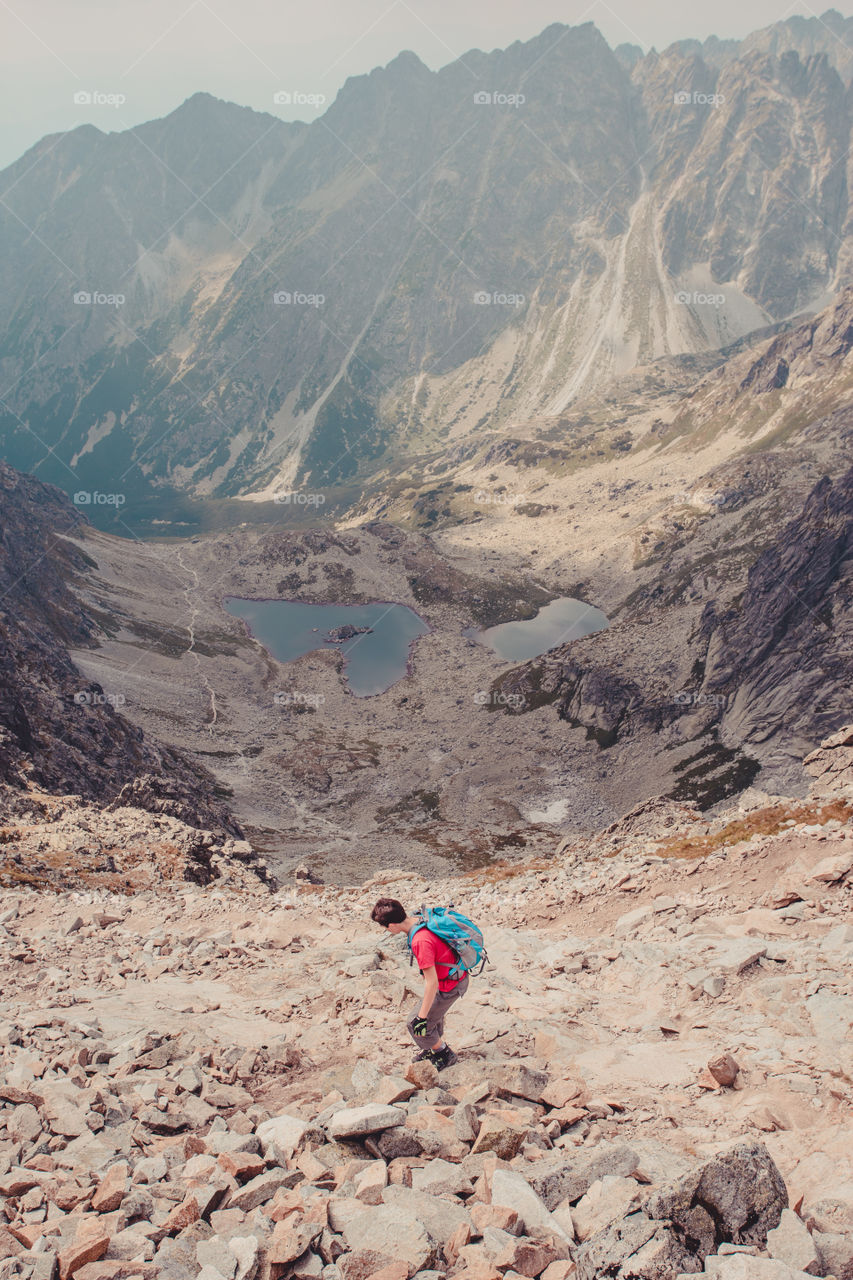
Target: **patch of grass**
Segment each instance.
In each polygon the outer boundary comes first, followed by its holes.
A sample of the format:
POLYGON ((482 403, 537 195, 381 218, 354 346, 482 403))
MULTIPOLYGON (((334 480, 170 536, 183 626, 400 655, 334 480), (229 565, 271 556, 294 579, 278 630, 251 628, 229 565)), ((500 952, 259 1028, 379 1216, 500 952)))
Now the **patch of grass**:
POLYGON ((553 863, 546 859, 541 857, 522 862, 511 862, 503 861, 493 862, 488 866, 478 868, 468 873, 464 878, 474 885, 483 885, 499 883, 536 871, 547 871, 553 869, 553 863))
POLYGON ((805 824, 823 824, 835 819, 847 824, 853 817, 853 803, 839 800, 821 803, 817 801, 772 805, 755 811, 733 821, 717 832, 700 836, 680 835, 657 847, 657 856, 688 859, 704 857, 720 849, 751 838, 756 835, 775 835, 787 829, 790 821, 805 824))

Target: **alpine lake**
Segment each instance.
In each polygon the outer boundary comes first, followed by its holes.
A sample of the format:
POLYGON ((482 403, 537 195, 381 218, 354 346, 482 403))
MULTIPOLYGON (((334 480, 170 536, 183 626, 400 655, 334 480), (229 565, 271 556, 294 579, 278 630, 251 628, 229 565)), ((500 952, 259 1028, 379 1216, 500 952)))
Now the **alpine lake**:
MULTIPOLYGON (((410 607, 396 603, 376 602, 361 605, 315 604, 281 600, 254 600, 228 597, 222 603, 229 614, 242 620, 252 636, 278 660, 286 663, 318 649, 337 647, 344 657, 344 674, 351 693, 363 698, 386 691, 405 676, 415 643, 431 629, 410 607)), ((607 627, 606 615, 594 607, 572 598, 559 598, 542 607, 533 619, 508 622, 484 630, 468 628, 464 636, 489 648, 507 661, 522 661, 538 656, 551 648, 607 627)))

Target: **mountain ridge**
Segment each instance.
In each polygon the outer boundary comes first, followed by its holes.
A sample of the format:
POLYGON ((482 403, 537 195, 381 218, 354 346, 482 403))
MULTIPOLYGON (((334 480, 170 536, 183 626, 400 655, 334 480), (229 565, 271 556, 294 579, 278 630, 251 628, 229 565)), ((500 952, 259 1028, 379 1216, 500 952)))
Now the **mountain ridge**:
POLYGON ((198 93, 164 118, 121 135, 76 131, 4 175, 13 183, 4 227, 17 251, 2 280, 6 304, 0 360, 12 389, 1 428, 12 464, 66 484, 61 458, 83 484, 127 488, 130 497, 173 489, 270 499, 279 487, 370 479, 380 466, 400 467, 414 452, 545 412, 558 417, 591 391, 606 391, 616 375, 668 353, 713 350, 805 308, 819 306, 849 275, 845 154, 851 119, 844 86, 827 53, 749 51, 716 69, 677 52, 645 55, 628 72, 591 22, 431 70, 405 56, 347 83, 322 117, 308 124, 287 122, 198 93), (71 292, 99 290, 125 299, 116 306, 74 306, 71 292), (213 150, 206 135, 219 116, 231 126, 213 150), (25 232, 28 224, 69 268, 67 272, 25 232), (49 331, 32 300, 47 296, 52 304, 49 331), (28 427, 55 450, 48 457, 28 427), (287 294, 310 302, 275 304, 287 294))

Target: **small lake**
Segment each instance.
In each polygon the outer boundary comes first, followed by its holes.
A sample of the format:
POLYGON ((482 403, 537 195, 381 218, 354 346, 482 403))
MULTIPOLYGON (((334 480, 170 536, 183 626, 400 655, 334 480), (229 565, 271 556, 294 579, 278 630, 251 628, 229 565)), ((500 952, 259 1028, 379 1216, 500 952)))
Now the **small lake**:
POLYGON ((534 619, 504 623, 482 631, 472 628, 466 631, 465 635, 490 648, 502 658, 513 661, 522 661, 536 657, 550 649, 608 627, 608 620, 602 611, 588 604, 572 598, 558 598, 541 608, 534 619))
POLYGON ((382 602, 351 606, 310 604, 277 600, 251 600, 228 597, 223 602, 226 612, 245 621, 251 634, 279 661, 290 661, 317 649, 337 649, 344 655, 344 672, 350 689, 356 696, 368 696, 383 692, 406 675, 410 648, 418 638, 430 630, 425 622, 407 606, 382 602), (335 644, 324 640, 333 628, 370 628, 369 632, 358 634, 335 644))

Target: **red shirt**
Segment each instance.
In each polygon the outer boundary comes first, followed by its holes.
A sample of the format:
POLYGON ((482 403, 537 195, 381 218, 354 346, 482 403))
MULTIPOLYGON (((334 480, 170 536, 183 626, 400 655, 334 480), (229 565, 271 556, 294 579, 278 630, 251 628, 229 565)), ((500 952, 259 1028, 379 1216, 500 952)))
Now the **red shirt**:
POLYGON ((437 969, 439 991, 451 991, 461 981, 461 977, 447 977, 448 969, 456 965, 458 958, 452 949, 441 939, 427 928, 422 926, 413 936, 411 942, 412 950, 421 973, 435 965, 437 969))

